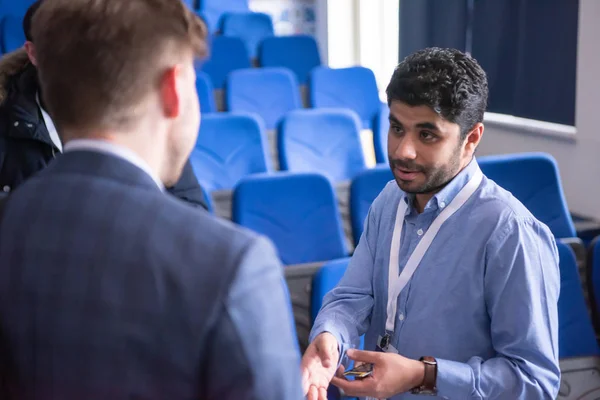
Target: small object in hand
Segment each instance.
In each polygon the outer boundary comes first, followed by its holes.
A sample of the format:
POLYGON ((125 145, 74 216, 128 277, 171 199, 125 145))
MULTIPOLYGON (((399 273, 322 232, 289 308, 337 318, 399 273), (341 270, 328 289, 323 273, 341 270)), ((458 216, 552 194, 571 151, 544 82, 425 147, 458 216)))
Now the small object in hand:
POLYGON ((354 377, 358 379, 363 379, 371 375, 373 371, 373 364, 362 364, 350 370, 344 372, 344 376, 346 377, 350 376, 354 377))

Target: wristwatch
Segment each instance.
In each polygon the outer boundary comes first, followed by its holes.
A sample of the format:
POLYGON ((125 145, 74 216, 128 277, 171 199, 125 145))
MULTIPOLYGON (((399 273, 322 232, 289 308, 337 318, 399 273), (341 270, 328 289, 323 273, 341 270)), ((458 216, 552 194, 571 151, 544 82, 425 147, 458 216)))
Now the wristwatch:
POLYGON ((424 363, 425 368, 424 379, 421 385, 411 390, 411 394, 423 395, 427 395, 436 396, 438 392, 436 384, 437 378, 437 362, 435 358, 431 357, 423 357, 419 360, 424 363))

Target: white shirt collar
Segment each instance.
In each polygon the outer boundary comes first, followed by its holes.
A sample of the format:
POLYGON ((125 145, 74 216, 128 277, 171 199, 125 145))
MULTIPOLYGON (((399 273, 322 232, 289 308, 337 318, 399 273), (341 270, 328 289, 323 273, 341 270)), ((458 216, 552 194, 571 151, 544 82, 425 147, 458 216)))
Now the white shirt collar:
POLYGON ((54 124, 50 116, 42 106, 39 97, 39 91, 36 95, 36 100, 42 114, 46 128, 49 134, 50 138, 55 146, 62 152, 62 143, 54 124))
POLYGON ((161 190, 165 189, 164 185, 158 177, 144 160, 134 152, 126 147, 114 144, 106 141, 94 139, 78 139, 67 142, 64 146, 64 152, 79 151, 91 151, 108 154, 118 157, 127 161, 141 169, 149 175, 161 190))

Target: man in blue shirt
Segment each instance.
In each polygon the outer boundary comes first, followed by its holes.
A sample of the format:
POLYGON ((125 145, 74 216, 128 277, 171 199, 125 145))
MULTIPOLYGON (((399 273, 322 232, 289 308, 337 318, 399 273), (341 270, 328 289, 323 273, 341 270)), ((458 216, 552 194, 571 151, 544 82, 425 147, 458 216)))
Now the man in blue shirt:
POLYGON ((555 399, 561 378, 558 360, 558 318, 557 305, 560 283, 557 248, 550 230, 540 222, 516 199, 482 174, 473 155, 484 133, 483 119, 488 95, 487 76, 474 59, 456 50, 429 48, 407 57, 397 68, 387 89, 390 118, 388 154, 395 181, 388 184, 372 205, 365 223, 365 229, 344 277, 336 288, 326 296, 311 333, 311 343, 304 356, 302 364, 304 390, 309 399, 326 399, 326 389, 331 381, 349 395, 379 398, 406 399, 425 394, 447 399, 555 399), (365 379, 350 381, 342 377, 343 366, 335 373, 345 356, 360 363, 373 364, 372 374, 365 379), (378 351, 359 351, 354 349, 364 333, 365 349, 378 351))

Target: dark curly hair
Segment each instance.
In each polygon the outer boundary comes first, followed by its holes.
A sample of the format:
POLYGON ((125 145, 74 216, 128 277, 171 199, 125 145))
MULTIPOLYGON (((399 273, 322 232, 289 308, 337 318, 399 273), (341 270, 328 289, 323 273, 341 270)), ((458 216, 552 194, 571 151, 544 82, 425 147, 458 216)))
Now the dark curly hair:
POLYGON ((460 126, 462 140, 476 123, 483 121, 488 95, 488 86, 486 74, 474 58, 460 51, 453 49, 443 49, 434 47, 421 50, 408 56, 398 65, 386 90, 389 105, 394 101, 400 101, 411 106, 425 105, 431 108, 445 119, 460 126))

